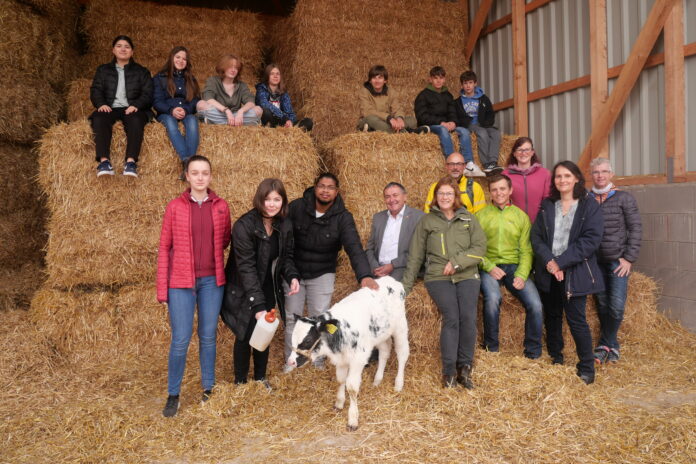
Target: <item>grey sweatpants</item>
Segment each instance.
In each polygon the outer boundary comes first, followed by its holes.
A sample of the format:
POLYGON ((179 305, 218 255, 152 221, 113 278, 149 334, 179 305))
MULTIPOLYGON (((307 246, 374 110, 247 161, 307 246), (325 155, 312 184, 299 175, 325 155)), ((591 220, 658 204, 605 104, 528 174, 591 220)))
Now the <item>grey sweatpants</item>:
POLYGON ((442 375, 456 375, 457 369, 467 365, 472 366, 477 334, 477 304, 480 287, 480 279, 466 279, 455 284, 450 281, 425 281, 425 287, 438 308, 442 316, 442 322, 440 338, 442 365, 442 375))
POLYGON ((493 127, 485 128, 475 124, 471 124, 468 128, 470 132, 476 133, 479 158, 482 165, 484 165, 491 163, 498 163, 499 154, 501 139, 501 134, 499 128, 493 127))

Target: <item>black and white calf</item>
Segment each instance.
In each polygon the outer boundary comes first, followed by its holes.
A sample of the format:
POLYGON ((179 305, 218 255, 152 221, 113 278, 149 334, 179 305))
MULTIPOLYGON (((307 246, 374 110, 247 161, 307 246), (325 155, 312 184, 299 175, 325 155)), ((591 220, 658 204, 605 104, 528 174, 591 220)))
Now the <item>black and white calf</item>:
POLYGON ((339 410, 344 408, 346 386, 350 397, 347 427, 349 431, 357 430, 358 424, 358 413, 357 398, 361 382, 362 372, 375 346, 379 351, 379 361, 373 385, 377 386, 382 380, 385 368, 392 346, 392 338, 398 361, 398 370, 395 381, 395 391, 401 391, 403 387, 405 365, 409 355, 407 319, 405 315, 404 290, 402 284, 391 277, 387 276, 377 280, 379 287, 377 291, 363 288, 351 294, 336 304, 327 312, 312 318, 298 317, 292 336, 292 352, 287 363, 294 367, 301 367, 309 361, 325 355, 336 368, 336 377, 339 383, 336 401, 334 407, 339 410))

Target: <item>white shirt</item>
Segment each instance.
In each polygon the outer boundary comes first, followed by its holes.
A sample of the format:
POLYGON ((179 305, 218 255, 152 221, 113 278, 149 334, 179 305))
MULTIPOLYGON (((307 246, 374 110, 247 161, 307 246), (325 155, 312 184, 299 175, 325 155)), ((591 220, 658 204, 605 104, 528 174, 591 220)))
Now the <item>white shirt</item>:
POLYGON ((382 265, 388 264, 398 257, 398 245, 401 226, 404 215, 406 205, 404 205, 395 218, 389 211, 387 221, 380 249, 379 258, 379 264, 382 265))

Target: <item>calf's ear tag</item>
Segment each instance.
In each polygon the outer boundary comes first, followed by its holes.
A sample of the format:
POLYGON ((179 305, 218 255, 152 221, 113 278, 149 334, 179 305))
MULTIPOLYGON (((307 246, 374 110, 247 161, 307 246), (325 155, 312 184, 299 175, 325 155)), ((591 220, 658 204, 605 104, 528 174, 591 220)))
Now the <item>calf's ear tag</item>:
POLYGON ((334 334, 337 330, 337 326, 329 323, 330 324, 326 324, 326 329, 329 334, 334 334))

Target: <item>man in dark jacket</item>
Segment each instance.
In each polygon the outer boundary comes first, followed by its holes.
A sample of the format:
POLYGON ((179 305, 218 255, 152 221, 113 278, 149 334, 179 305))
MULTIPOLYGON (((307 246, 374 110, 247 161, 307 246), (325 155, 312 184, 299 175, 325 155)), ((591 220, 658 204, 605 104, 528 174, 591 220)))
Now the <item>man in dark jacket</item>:
POLYGON ((442 67, 436 66, 430 70, 429 85, 417 95, 414 105, 418 126, 428 126, 430 131, 439 136, 442 152, 446 158, 455 151, 450 132, 456 132, 459 138, 460 150, 466 161, 465 177, 486 175, 474 164, 469 130, 463 127, 458 127, 456 120, 455 101, 445 85, 446 73, 442 67))
POLYGON ((606 291, 596 294, 597 311, 600 324, 600 339, 594 354, 597 364, 619 361, 619 346, 617 335, 623 317, 629 277, 633 263, 637 260, 641 244, 642 226, 638 208, 635 199, 630 193, 617 190, 611 180, 614 174, 611 163, 607 158, 597 158, 591 162, 591 171, 593 182, 591 194, 601 206, 605 223, 603 236, 598 253, 598 263, 605 278, 606 291))
MULTIPOLYGON (((285 329, 285 360, 289 357, 291 350, 291 338, 295 320, 293 314, 302 315, 306 301, 309 317, 316 316, 329 309, 334 288, 338 253, 342 248, 346 251, 357 279, 362 287, 377 288, 352 215, 345 207, 339 192, 339 182, 336 176, 330 173, 323 173, 316 180, 314 186, 307 189, 302 197, 290 202, 288 217, 292 220, 294 235, 294 260, 300 276, 300 290, 297 294, 289 295, 286 283, 286 308, 287 317, 285 329)), ((317 362, 316 367, 323 367, 323 362, 317 362)), ((293 369, 286 365, 286 373, 293 369)))

